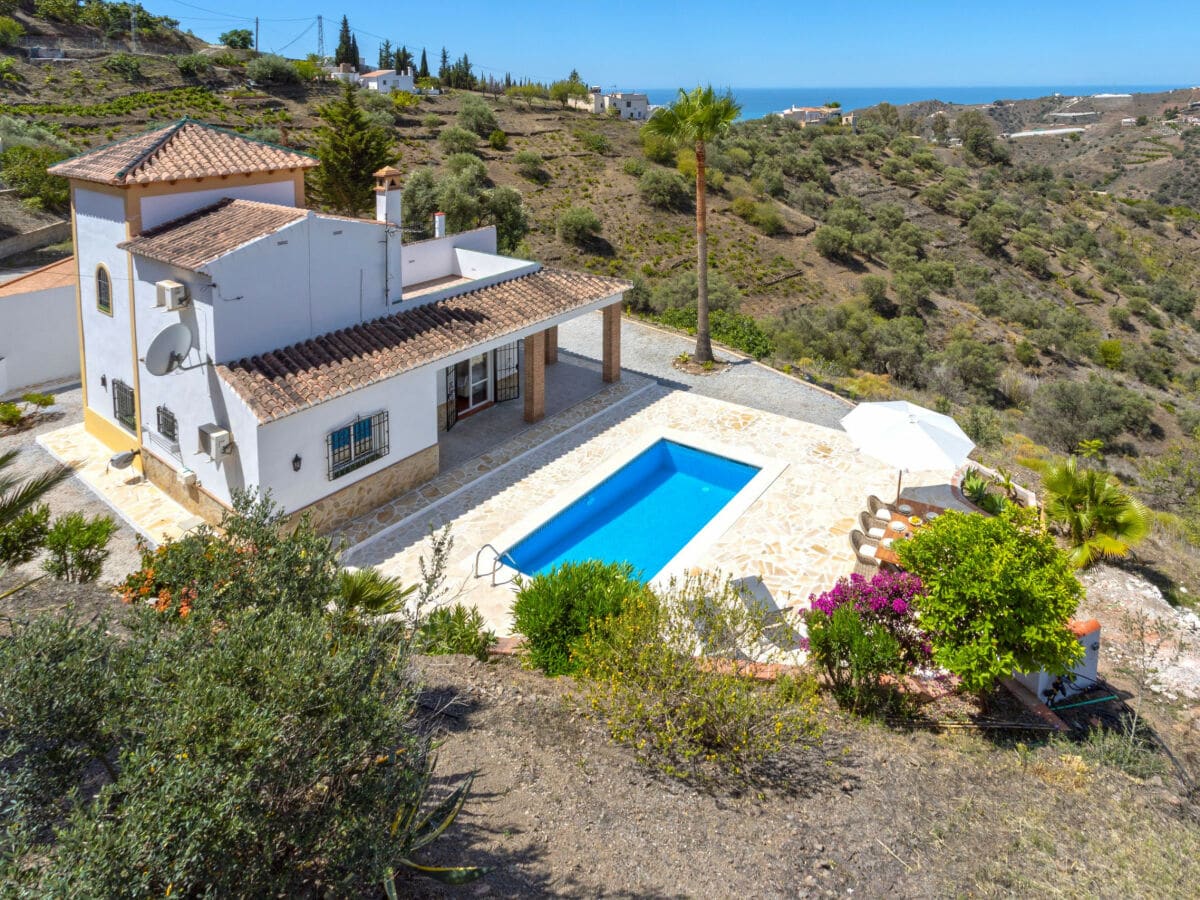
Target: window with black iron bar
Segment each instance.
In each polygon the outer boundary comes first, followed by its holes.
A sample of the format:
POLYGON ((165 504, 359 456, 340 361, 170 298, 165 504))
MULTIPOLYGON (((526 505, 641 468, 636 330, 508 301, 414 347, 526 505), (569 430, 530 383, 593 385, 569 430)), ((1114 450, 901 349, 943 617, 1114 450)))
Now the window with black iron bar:
POLYGON ((353 422, 327 434, 328 477, 333 480, 386 455, 389 449, 388 428, 388 412, 382 411, 370 416, 360 417, 353 422))
POLYGON ((119 423, 130 431, 136 432, 137 428, 133 388, 122 381, 114 379, 112 383, 112 389, 114 416, 119 423))
POLYGON ((164 438, 173 443, 178 442, 178 430, 176 417, 172 411, 164 405, 157 406, 157 431, 164 438))

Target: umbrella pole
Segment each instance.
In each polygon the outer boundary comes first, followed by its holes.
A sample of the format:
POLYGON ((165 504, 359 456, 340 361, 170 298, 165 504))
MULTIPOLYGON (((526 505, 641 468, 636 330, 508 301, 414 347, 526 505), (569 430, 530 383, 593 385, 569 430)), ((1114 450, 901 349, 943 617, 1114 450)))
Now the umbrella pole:
POLYGON ((904 470, 900 468, 898 476, 895 503, 899 504, 900 500, 900 496, 901 486, 904 470))

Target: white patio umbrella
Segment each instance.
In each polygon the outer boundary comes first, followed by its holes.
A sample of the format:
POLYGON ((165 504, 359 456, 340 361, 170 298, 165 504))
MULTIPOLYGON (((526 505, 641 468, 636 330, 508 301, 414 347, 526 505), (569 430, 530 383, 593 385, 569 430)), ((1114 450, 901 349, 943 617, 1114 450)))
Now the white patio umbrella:
POLYGON ((842 419, 841 424, 861 451, 900 470, 897 486, 898 501, 904 471, 933 469, 955 469, 964 462, 975 445, 951 417, 905 401, 861 403, 842 419))

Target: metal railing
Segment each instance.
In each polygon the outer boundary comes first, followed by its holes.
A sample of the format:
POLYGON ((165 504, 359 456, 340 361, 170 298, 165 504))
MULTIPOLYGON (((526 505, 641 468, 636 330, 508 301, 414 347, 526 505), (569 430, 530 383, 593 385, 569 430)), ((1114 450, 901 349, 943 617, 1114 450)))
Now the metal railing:
POLYGON ((475 578, 480 578, 487 574, 490 578, 490 583, 493 587, 511 583, 514 579, 517 573, 515 561, 507 552, 502 553, 490 543, 485 543, 479 549, 476 554, 473 572, 475 578), (481 573, 479 569, 482 553, 489 549, 494 553, 490 571, 481 573), (497 574, 506 565, 503 561, 506 556, 510 565, 507 567, 513 569, 513 574, 503 581, 498 582, 496 578, 497 574))

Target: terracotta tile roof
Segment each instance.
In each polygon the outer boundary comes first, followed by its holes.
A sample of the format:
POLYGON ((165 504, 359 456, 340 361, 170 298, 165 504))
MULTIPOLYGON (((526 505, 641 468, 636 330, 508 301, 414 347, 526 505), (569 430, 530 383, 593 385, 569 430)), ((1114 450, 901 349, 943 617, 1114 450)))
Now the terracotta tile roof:
POLYGON ((49 168, 50 173, 70 178, 115 185, 140 184, 206 177, 314 167, 320 162, 309 155, 249 138, 223 129, 184 119, 171 125, 123 140, 59 163, 49 168))
POLYGON ((393 376, 628 290, 628 281, 544 267, 537 272, 400 312, 252 358, 216 366, 220 376, 263 422, 269 422, 393 376))
POLYGON ((14 278, 0 286, 0 298, 60 287, 75 287, 77 280, 77 271, 74 257, 69 257, 14 278))
POLYGON ((122 249, 190 270, 195 270, 252 241, 266 236, 309 215, 306 209, 239 199, 224 199, 218 202, 166 223, 118 245, 122 249))
POLYGON ((363 74, 359 77, 366 78, 395 74, 395 69, 382 69, 380 70, 374 70, 363 74))

